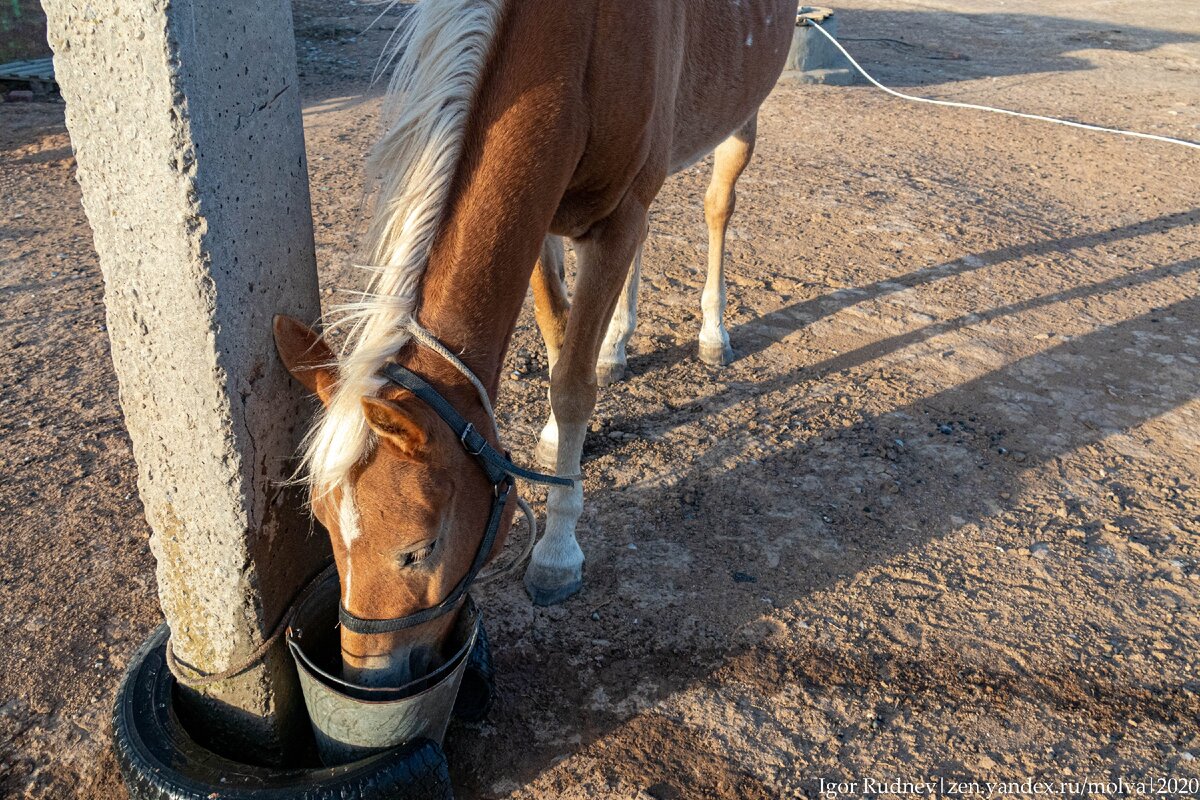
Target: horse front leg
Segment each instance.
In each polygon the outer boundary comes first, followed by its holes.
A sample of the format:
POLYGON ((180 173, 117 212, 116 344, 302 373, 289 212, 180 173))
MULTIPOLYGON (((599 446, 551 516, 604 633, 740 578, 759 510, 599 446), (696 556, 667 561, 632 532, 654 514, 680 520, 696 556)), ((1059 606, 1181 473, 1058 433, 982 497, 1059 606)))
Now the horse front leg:
MULTIPOLYGON (((559 475, 579 475, 588 420, 594 409, 597 394, 596 365, 606 325, 611 317, 632 261, 646 230, 646 205, 630 196, 607 218, 574 244, 578 262, 576 287, 559 356, 551 374, 550 399, 558 437, 555 469, 559 475)), ((535 547, 524 579, 527 592, 536 605, 560 603, 581 589, 584 555, 576 539, 576 527, 584 506, 582 481, 570 488, 551 486, 548 497, 546 531, 535 547)))

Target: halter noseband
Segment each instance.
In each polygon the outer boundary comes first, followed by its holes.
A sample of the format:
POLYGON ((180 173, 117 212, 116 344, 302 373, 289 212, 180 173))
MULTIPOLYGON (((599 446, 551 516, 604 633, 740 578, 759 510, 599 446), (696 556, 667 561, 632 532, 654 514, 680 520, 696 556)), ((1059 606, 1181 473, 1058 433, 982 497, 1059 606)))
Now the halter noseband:
MULTIPOLYGON (((383 619, 364 619, 347 610, 343 602, 339 602, 339 619, 343 627, 357 634, 370 635, 401 631, 435 619, 454 609, 473 583, 491 555, 505 507, 513 487, 513 477, 548 485, 572 487, 576 479, 548 475, 517 466, 497 450, 439 393, 422 377, 398 364, 388 363, 381 370, 389 382, 410 391, 429 406, 450 428, 459 440, 467 453, 473 457, 493 487, 494 498, 482 540, 471 567, 447 597, 435 605, 406 616, 383 619)), ((459 362, 456 367, 473 377, 459 362)))

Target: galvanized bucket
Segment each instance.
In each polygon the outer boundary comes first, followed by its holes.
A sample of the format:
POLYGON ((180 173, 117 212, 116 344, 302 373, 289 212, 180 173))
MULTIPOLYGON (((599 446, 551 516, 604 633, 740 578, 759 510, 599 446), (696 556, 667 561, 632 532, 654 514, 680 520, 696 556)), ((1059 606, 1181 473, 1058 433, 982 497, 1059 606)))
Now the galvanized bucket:
POLYGON ((800 5, 797 12, 796 27, 782 78, 789 81, 810 84, 847 85, 854 83, 857 74, 851 69, 845 58, 827 38, 810 26, 816 23, 832 36, 838 36, 838 17, 833 10, 825 7, 800 5))
POLYGON ((298 606, 286 640, 297 665, 301 686, 322 761, 329 766, 351 762, 422 738, 442 743, 470 654, 480 633, 480 614, 469 597, 451 635, 450 646, 454 651, 444 664, 426 676, 400 687, 367 687, 351 683, 340 678, 340 652, 337 636, 337 610, 340 593, 337 575, 333 573, 310 590, 298 606))

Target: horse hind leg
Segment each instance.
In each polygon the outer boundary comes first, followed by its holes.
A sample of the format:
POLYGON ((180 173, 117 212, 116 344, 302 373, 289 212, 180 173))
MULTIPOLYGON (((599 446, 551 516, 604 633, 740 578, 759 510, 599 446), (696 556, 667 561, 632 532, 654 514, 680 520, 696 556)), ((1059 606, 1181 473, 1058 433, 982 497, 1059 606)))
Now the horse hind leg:
MULTIPOLYGON (((531 279, 531 287, 533 291, 536 320, 546 345, 550 373, 552 378, 563 345, 570 307, 565 284, 564 250, 561 238, 556 236, 547 236, 544 241, 540 257, 531 279)), ((548 420, 540 435, 535 455, 539 463, 547 468, 553 469, 556 465, 559 436, 554 414, 552 409, 548 420)))
MULTIPOLYGON (((551 376, 551 402, 557 426, 558 442, 555 468, 559 475, 579 475, 588 422, 594 409, 597 393, 595 370, 604 333, 646 228, 646 204, 628 196, 613 214, 576 243, 578 265, 575 296, 567 322, 565 339, 551 376)), ((576 527, 583 510, 583 489, 580 481, 569 487, 552 486, 548 493, 546 531, 535 547, 525 575, 526 590, 536 605, 549 605, 565 600, 581 588, 584 556, 576 538, 576 527)))
POLYGON ((715 150, 713 176, 705 197, 705 215, 709 234, 708 271, 701 302, 703 321, 699 337, 699 356, 704 363, 720 366, 732 363, 733 354, 724 320, 726 306, 725 259, 725 240, 729 223, 736 206, 736 182, 750 162, 755 145, 757 117, 756 114, 715 150))
POLYGON ((602 387, 611 385, 618 382, 624 378, 627 365, 627 354, 626 347, 636 328, 637 320, 637 304, 643 246, 639 245, 630 270, 608 326, 606 335, 602 344, 596 367, 597 384, 602 387))

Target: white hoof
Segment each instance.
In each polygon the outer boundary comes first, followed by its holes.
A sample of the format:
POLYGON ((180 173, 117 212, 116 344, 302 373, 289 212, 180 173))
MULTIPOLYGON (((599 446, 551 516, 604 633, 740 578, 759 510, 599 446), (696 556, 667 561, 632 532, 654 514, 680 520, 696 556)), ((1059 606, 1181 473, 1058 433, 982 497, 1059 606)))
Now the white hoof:
POLYGON ((733 352, 731 346, 727 343, 712 343, 700 342, 699 347, 699 354, 701 361, 707 364, 715 366, 725 366, 733 362, 733 352))
POLYGON ((531 562, 525 574, 524 583, 527 592, 534 604, 540 606, 556 605, 566 600, 578 592, 582 587, 582 567, 559 569, 550 569, 542 568, 531 562))
POLYGON ((625 377, 626 369, 626 364, 615 362, 599 362, 596 367, 596 376, 598 385, 602 387, 609 386, 619 382, 625 377))

